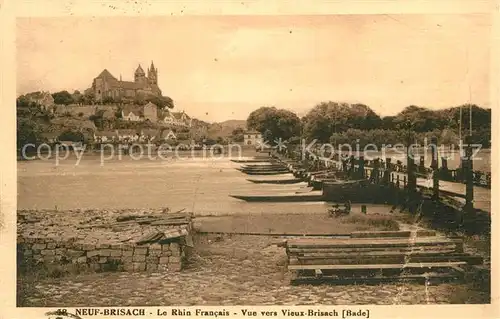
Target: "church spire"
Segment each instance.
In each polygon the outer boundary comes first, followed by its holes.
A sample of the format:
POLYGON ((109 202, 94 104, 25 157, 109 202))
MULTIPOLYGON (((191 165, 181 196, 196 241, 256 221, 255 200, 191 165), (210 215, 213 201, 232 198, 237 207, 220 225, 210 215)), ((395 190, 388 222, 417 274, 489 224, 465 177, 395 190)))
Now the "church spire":
POLYGON ((155 71, 155 69, 154 64, 152 59, 150 69, 151 71, 155 71))

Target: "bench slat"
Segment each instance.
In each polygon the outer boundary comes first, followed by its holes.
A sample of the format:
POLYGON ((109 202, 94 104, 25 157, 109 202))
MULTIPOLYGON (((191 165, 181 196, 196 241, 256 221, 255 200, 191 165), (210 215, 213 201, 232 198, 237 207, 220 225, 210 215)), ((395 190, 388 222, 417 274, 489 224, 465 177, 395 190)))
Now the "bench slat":
POLYGON ((349 264, 345 265, 289 265, 288 268, 290 270, 305 270, 309 269, 311 270, 320 269, 325 270, 329 269, 336 270, 347 270, 351 269, 353 270, 362 269, 360 270, 369 269, 393 269, 416 268, 448 268, 450 267, 466 265, 468 262, 429 262, 427 263, 417 263, 395 264, 361 264, 355 265, 349 264))

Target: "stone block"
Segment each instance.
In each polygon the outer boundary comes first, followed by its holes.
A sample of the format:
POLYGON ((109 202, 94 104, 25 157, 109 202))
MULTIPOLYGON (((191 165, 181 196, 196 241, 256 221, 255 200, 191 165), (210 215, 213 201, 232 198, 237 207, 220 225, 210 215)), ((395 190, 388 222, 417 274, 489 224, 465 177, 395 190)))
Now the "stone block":
POLYGON ((147 263, 154 263, 158 264, 159 258, 158 256, 154 256, 148 255, 150 256, 147 256, 145 260, 146 260, 147 263))
POLYGON ((28 249, 27 250, 23 250, 25 251, 23 252, 25 256, 31 256, 33 255, 33 251, 28 249))
POLYGON ((182 265, 179 261, 179 263, 171 263, 168 265, 168 269, 171 271, 177 272, 182 270, 182 265))
POLYGON ((73 257, 79 257, 84 255, 85 253, 84 251, 80 250, 78 250, 68 249, 66 253, 68 256, 73 257))
POLYGON ((158 264, 158 271, 168 271, 169 269, 168 267, 170 266, 167 264, 158 264))
POLYGON ((102 243, 100 243, 96 245, 96 249, 105 249, 110 248, 110 244, 102 243))
POLYGON ((132 263, 133 261, 133 256, 122 256, 121 259, 123 263, 132 263))
POLYGON ((158 264, 154 263, 146 263, 146 271, 157 271, 158 269, 158 264))
POLYGON ((160 257, 159 260, 159 264, 168 264, 169 262, 169 257, 163 256, 164 257, 160 257))
POLYGON ((149 252, 149 256, 160 256, 162 255, 162 251, 160 250, 151 250, 150 248, 149 252))
POLYGON ((181 257, 179 256, 173 256, 169 257, 169 262, 172 263, 180 263, 181 261, 181 257))
POLYGON ((173 243, 170 243, 170 250, 173 251, 180 251, 180 247, 179 243, 175 242, 171 242, 173 243))
POLYGON ((51 263, 56 261, 56 259, 54 255, 47 255, 43 256, 43 261, 47 263, 51 263))
POLYGON ((118 249, 111 249, 110 252, 110 256, 122 256, 122 250, 118 249))
POLYGON ((76 260, 77 263, 86 263, 87 261, 87 257, 85 256, 81 256, 83 257, 78 257, 76 260))
POLYGON ((103 264, 108 262, 108 258, 106 257, 99 257, 98 262, 99 264, 103 264))
POLYGON ((56 248, 55 250, 55 254, 58 255, 64 255, 66 253, 67 249, 65 248, 56 248))
POLYGON ((135 248, 134 249, 134 255, 146 255, 148 251, 148 249, 144 247, 145 248, 140 247, 142 248, 137 247, 135 248))
POLYGON ((90 251, 90 250, 94 250, 96 249, 96 245, 94 244, 93 244, 86 243, 82 245, 83 250, 90 251))
POLYGON ((134 270, 133 263, 129 262, 130 263, 124 263, 123 265, 123 269, 126 271, 132 272, 134 270))
POLYGON ((170 251, 170 245, 168 244, 163 244, 161 245, 162 247, 162 251, 165 252, 170 251))
POLYGON ((180 248, 176 247, 178 248, 171 248, 171 256, 180 256, 181 254, 180 248))
POLYGON ((133 256, 133 250, 123 250, 122 252, 122 256, 133 256))
POLYGON ((47 244, 47 249, 55 249, 56 247, 56 243, 52 242, 48 243, 47 244))
POLYGON ((87 251, 86 255, 90 258, 90 257, 99 256, 100 256, 100 250, 90 250, 92 251, 87 251))
POLYGON ((102 256, 111 256, 111 250, 109 249, 102 249, 101 248, 100 253, 99 255, 102 256))
POLYGON ((46 248, 48 246, 44 243, 35 243, 37 244, 33 244, 32 249, 35 250, 42 250, 46 248))
POLYGON ((172 252, 169 250, 165 251, 162 252, 162 256, 168 256, 166 257, 171 256, 172 256, 172 252))
POLYGON ((120 250, 125 248, 125 245, 122 243, 114 243, 110 245, 110 248, 113 249, 118 249, 120 250))
POLYGON ((133 261, 136 262, 144 262, 146 259, 146 255, 134 255, 133 257, 133 261))
POLYGON ((52 250, 46 249, 42 250, 41 251, 41 255, 44 255, 51 256, 55 255, 55 250, 51 249, 52 250))
POLYGON ((133 270, 136 271, 145 271, 146 263, 144 262, 134 262, 133 265, 133 270))
POLYGON ((148 247, 150 251, 153 250, 157 250, 161 251, 162 249, 162 245, 157 243, 152 243, 154 244, 149 245, 149 247, 148 247))

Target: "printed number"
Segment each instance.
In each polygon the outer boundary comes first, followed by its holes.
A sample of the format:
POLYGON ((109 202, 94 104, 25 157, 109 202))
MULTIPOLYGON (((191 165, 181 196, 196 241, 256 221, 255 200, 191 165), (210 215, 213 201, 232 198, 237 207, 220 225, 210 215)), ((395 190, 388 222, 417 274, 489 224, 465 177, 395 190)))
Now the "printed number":
POLYGON ((57 313, 61 314, 65 314, 63 315, 67 314, 67 309, 59 309, 58 308, 57 313))

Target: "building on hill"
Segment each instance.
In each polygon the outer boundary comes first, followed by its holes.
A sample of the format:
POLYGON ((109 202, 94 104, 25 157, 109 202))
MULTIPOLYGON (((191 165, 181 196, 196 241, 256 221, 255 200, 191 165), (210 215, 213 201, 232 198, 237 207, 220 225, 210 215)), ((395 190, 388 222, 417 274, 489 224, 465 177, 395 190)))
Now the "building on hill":
POLYGON ((39 91, 38 92, 34 92, 26 94, 25 96, 29 101, 39 105, 42 110, 51 111, 52 111, 52 107, 54 106, 54 100, 52 96, 49 92, 39 91))
POLYGON ((245 131, 244 134, 244 145, 250 145, 259 146, 263 144, 263 140, 262 135, 260 132, 254 131, 245 131))
POLYGON ((184 111, 182 112, 171 112, 167 110, 166 110, 160 115, 160 119, 159 119, 162 124, 172 125, 176 126, 191 127, 192 125, 192 118, 189 117, 184 111))
POLYGON ((141 120, 140 111, 137 107, 133 106, 124 106, 121 111, 121 116, 123 120, 128 121, 139 121, 141 120))
POLYGON ((135 71, 134 76, 134 81, 123 81, 120 75, 120 79, 118 79, 111 74, 107 69, 104 69, 93 81, 91 88, 96 101, 101 102, 107 98, 116 99, 124 99, 133 100, 142 94, 147 95, 151 95, 161 97, 162 93, 158 85, 158 69, 155 67, 153 61, 147 71, 147 78, 143 69, 140 64, 135 71))
POLYGON ((158 107, 154 104, 150 102, 149 102, 143 107, 143 111, 144 119, 147 121, 156 122, 158 119, 158 107))
POLYGON ((158 122, 158 109, 156 105, 150 102, 143 106, 127 105, 122 108, 121 114, 123 120, 128 121, 143 121, 158 122))

